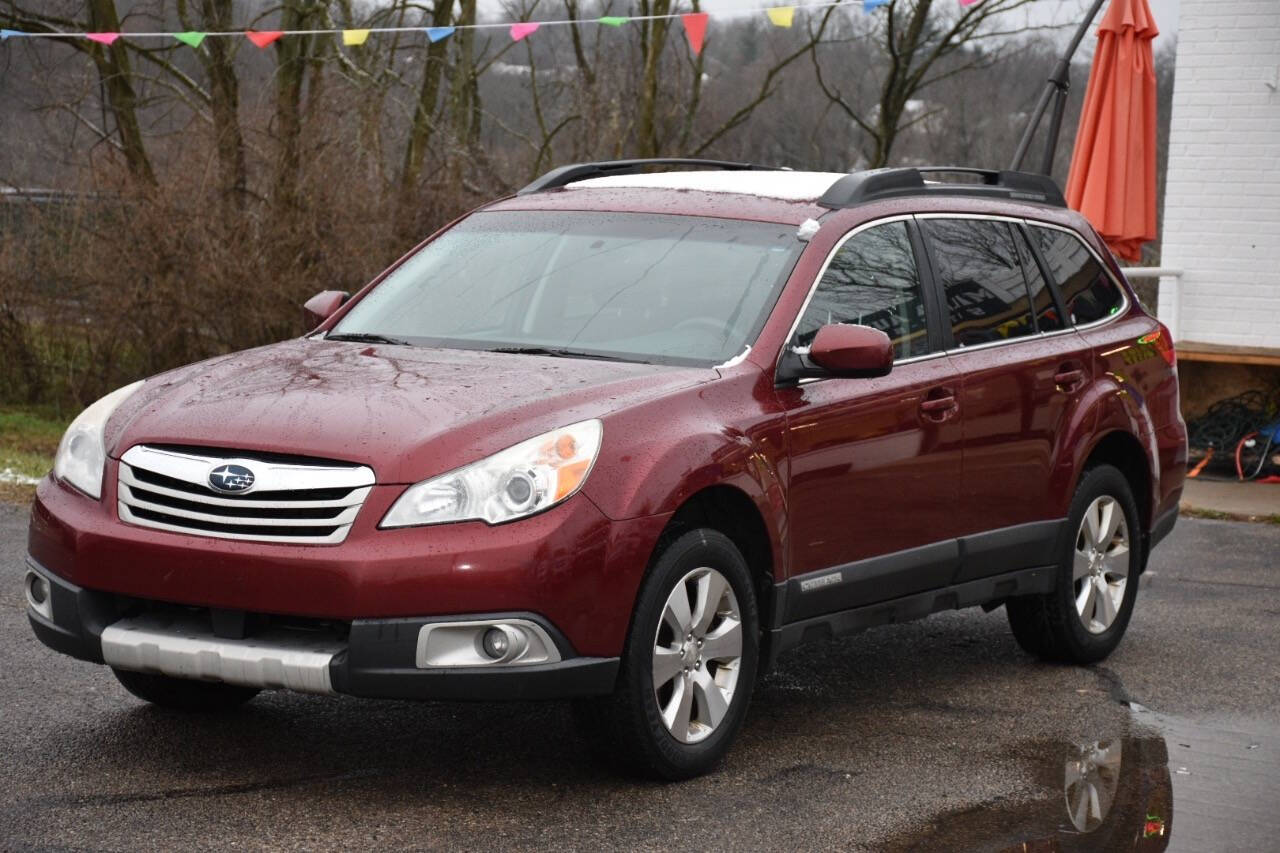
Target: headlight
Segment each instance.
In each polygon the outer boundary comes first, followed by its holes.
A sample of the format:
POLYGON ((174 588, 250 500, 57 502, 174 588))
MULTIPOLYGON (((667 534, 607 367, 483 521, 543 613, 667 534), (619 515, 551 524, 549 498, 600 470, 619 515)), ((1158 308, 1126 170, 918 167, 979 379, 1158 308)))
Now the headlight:
POLYGON ((94 402, 75 419, 62 437, 55 457, 53 473, 56 477, 94 498, 100 498, 106 453, 104 443, 104 430, 106 422, 119 405, 142 385, 144 381, 138 381, 115 391, 94 402))
POLYGON ((598 452, 602 434, 602 423, 597 420, 589 420, 554 430, 516 445, 480 461, 410 487, 389 510, 379 527, 390 528, 480 519, 494 525, 527 516, 551 507, 577 492, 589 474, 598 452))

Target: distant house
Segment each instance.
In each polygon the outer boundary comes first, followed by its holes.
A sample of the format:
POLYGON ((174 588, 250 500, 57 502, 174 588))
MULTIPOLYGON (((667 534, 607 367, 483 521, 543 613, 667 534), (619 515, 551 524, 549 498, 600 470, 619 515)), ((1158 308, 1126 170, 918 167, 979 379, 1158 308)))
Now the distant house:
POLYGON ((1162 236, 1162 266, 1181 271, 1181 275, 1161 278, 1158 312, 1178 343, 1179 362, 1187 366, 1183 384, 1192 394, 1215 400, 1248 387, 1280 387, 1280 374, 1258 366, 1280 366, 1280 0, 1181 0, 1162 236))

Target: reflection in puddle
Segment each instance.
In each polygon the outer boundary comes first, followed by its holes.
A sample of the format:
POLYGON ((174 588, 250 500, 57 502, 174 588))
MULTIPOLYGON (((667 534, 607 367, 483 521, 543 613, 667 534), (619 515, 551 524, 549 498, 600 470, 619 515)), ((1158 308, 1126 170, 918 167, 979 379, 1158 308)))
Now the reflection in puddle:
POLYGON ((922 832, 890 841, 889 850, 904 850, 1045 851, 1165 851, 1172 826, 1172 789, 1166 741, 1158 733, 1134 730, 1116 737, 1076 744, 1035 744, 1032 751, 1042 757, 1033 771, 1050 795, 1014 805, 998 804, 967 809, 940 817, 922 832))
POLYGON ((1077 746, 1078 756, 1068 759, 1066 763, 1064 788, 1067 810, 1070 820, 1077 831, 1087 833, 1097 829, 1110 813, 1119 785, 1122 762, 1123 744, 1117 740, 1077 746))
POLYGON ((1047 793, 1036 799, 1015 804, 993 803, 942 815, 920 830, 889 840, 887 850, 956 850, 1037 853, 1055 851, 1274 850, 1280 829, 1275 807, 1280 804, 1280 737, 1272 726, 1261 732, 1256 724, 1206 724, 1154 714, 1134 704, 1127 729, 1116 736, 1082 743, 1029 743, 1029 752, 1036 757, 1032 771, 1047 793), (1174 800, 1179 800, 1179 816, 1175 825, 1174 800))

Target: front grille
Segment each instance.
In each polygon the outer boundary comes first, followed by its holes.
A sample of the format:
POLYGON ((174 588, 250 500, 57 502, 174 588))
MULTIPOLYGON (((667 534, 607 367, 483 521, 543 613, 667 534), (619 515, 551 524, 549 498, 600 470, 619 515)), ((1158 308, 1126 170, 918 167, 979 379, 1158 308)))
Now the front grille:
POLYGON ((372 470, 365 466, 328 462, 283 462, 277 457, 210 449, 207 454, 191 449, 164 448, 141 445, 130 448, 122 457, 118 477, 118 509, 122 520, 135 525, 196 535, 245 540, 336 545, 344 540, 375 480, 372 470), (252 487, 240 493, 219 492, 210 486, 210 471, 229 462, 249 468, 254 476, 252 487))

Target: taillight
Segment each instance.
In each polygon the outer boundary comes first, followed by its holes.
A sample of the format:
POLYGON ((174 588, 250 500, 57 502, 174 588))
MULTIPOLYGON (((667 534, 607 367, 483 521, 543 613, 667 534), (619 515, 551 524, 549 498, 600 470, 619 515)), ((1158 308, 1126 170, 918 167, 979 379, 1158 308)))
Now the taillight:
POLYGON ((1176 352, 1170 331, 1164 324, 1159 323, 1159 330, 1139 338, 1137 343, 1154 346, 1170 367, 1176 367, 1176 352))

